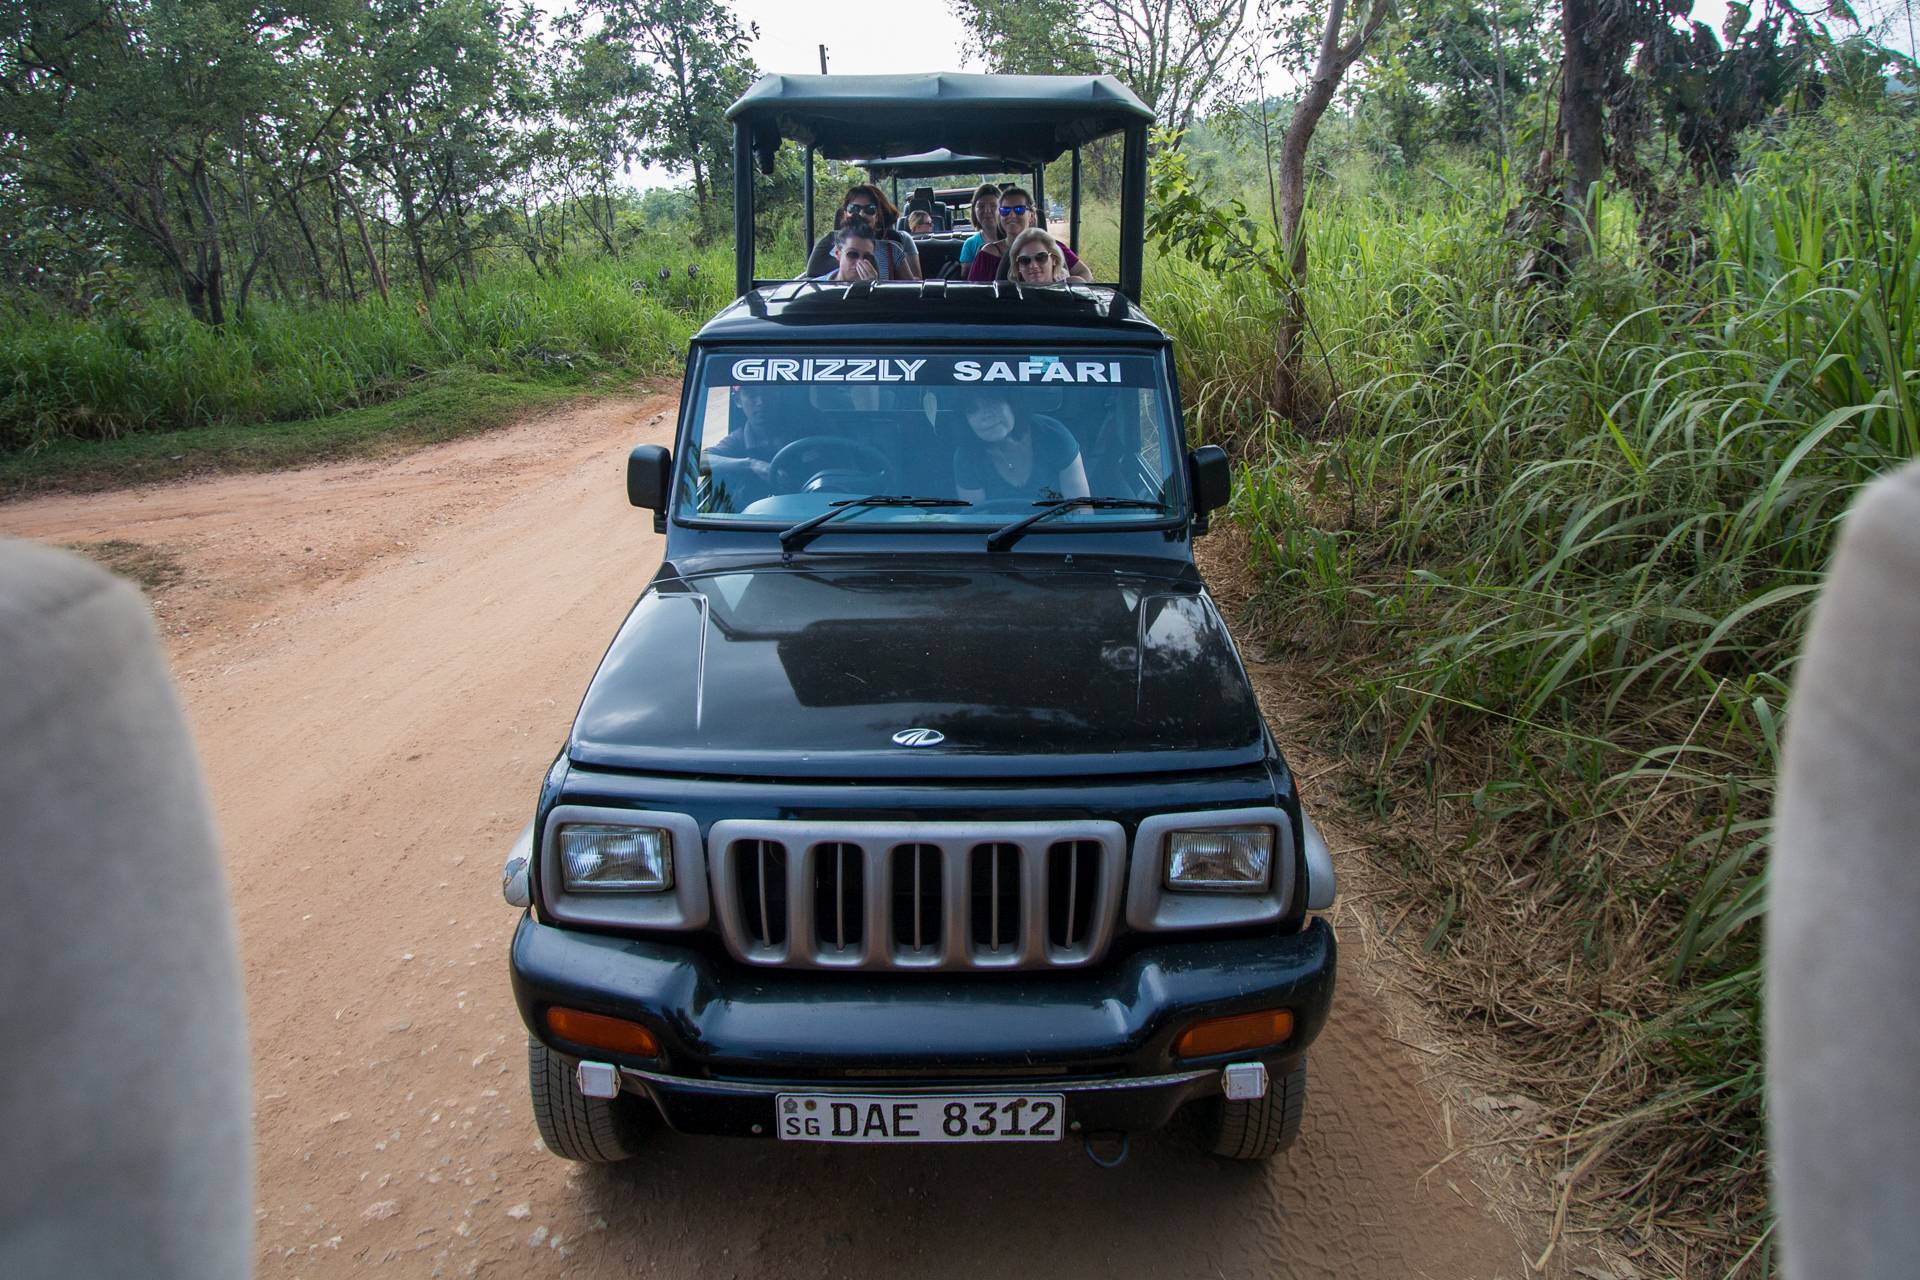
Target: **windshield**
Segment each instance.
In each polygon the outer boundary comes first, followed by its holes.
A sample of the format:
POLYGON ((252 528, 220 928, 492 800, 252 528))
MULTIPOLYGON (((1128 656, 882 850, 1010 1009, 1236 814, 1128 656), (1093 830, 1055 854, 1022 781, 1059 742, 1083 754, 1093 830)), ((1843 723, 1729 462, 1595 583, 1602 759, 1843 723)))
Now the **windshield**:
POLYGON ((1091 497, 1136 500, 1130 505, 1077 505, 1048 519, 1043 531, 1158 521, 1177 514, 1178 490, 1172 479, 1176 448, 1157 355, 1095 351, 1065 354, 983 349, 902 350, 873 348, 833 355, 816 349, 711 357, 704 361, 676 511, 680 518, 785 525, 875 496, 945 501, 862 505, 832 520, 832 533, 884 526, 993 526, 1036 509, 1036 503, 1091 497))

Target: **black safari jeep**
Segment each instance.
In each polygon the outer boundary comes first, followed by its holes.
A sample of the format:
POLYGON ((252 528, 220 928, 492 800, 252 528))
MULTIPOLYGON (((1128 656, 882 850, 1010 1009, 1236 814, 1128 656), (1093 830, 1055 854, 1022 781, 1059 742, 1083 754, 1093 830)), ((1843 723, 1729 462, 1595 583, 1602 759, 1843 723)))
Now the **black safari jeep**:
POLYGON ((821 1142, 1054 1142, 1151 1130, 1190 1108, 1208 1147, 1225 1157, 1264 1158, 1289 1145, 1302 1119, 1307 1050, 1327 1017, 1335 973, 1332 869, 1190 552, 1230 485, 1219 449, 1186 449, 1169 339, 1138 307, 1148 110, 1110 78, 943 76, 763 78, 734 108, 740 296, 692 340, 674 449, 635 448, 627 488, 666 536, 665 561, 611 643, 506 868, 505 896, 525 911, 511 945, 511 982, 528 1029, 532 1106, 546 1145, 571 1160, 610 1161, 637 1154, 656 1115, 682 1132, 821 1142), (1124 174, 1118 286, 754 281, 753 174, 785 137, 837 157, 900 155, 935 144, 1039 165, 1106 134, 1121 133, 1124 174))

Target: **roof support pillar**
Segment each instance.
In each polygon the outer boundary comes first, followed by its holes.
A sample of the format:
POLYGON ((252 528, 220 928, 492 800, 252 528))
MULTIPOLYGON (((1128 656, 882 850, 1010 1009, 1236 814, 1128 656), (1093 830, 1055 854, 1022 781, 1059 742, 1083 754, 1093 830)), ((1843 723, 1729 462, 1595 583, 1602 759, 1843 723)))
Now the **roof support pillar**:
POLYGON ((742 122, 735 125, 733 151, 734 183, 734 222, 736 245, 736 297, 743 297, 753 289, 755 249, 754 219, 753 166, 754 162, 749 125, 742 122))
POLYGON ((810 145, 803 150, 805 168, 803 180, 804 221, 804 247, 809 254, 816 237, 815 226, 815 191, 814 148, 810 145))
POLYGON ((1031 193, 1036 207, 1031 225, 1045 227, 1047 222, 1045 188, 1045 176, 1044 165, 1039 165, 1032 170, 1032 186, 1031 193))
POLYGON ((1122 292, 1136 303, 1140 302, 1143 277, 1144 214, 1147 178, 1147 128, 1144 123, 1127 126, 1124 133, 1121 205, 1119 284, 1122 292))
POLYGON ((1070 209, 1069 244, 1076 246, 1076 253, 1080 237, 1082 182, 1082 155, 1080 146, 1074 145, 1071 156, 1070 209))

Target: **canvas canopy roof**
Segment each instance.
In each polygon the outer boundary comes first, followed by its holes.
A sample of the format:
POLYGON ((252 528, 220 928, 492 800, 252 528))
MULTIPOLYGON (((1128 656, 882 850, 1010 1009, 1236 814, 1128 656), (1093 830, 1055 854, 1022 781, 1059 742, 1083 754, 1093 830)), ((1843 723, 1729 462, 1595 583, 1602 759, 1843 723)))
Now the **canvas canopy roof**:
POLYGON ((1073 147, 1124 129, 1150 125, 1154 114, 1131 92, 1110 76, 1016 76, 941 72, 910 75, 768 75, 761 78, 728 110, 729 121, 749 127, 761 168, 770 172, 773 154, 783 139, 813 146, 820 155, 839 160, 910 155, 936 144, 963 153, 993 156, 1025 168, 1050 162, 1073 147))
POLYGON ((998 156, 957 154, 950 150, 944 148, 914 155, 854 161, 875 179, 929 177, 963 174, 984 174, 1022 171, 1028 167, 1025 163, 998 156))

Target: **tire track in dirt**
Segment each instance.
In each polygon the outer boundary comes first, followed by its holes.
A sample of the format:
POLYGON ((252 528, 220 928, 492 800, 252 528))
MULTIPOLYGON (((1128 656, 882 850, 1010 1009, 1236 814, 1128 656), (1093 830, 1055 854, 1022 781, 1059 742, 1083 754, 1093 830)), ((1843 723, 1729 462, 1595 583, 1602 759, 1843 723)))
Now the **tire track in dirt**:
POLYGON ((662 1137, 644 1158, 620 1169, 578 1169, 544 1153, 527 1104, 522 1030, 507 987, 505 955, 515 916, 498 898, 498 869, 606 642, 658 564, 662 541, 624 500, 624 457, 635 442, 670 443, 673 394, 667 388, 642 398, 593 404, 401 458, 0 505, 0 532, 61 543, 124 540, 164 550, 184 572, 155 599, 215 801, 243 944, 259 1144, 258 1255, 265 1276, 781 1276, 950 1275, 1363 1277, 1480 1280, 1527 1275, 1521 1247, 1459 1161, 1430 1173, 1450 1152, 1421 1056, 1395 1039, 1362 948, 1344 947, 1335 1013, 1312 1055, 1309 1108, 1300 1145, 1268 1168, 1236 1166, 1198 1155, 1180 1130, 1138 1139, 1121 1169, 1097 1170, 1075 1149, 842 1149, 662 1137))

